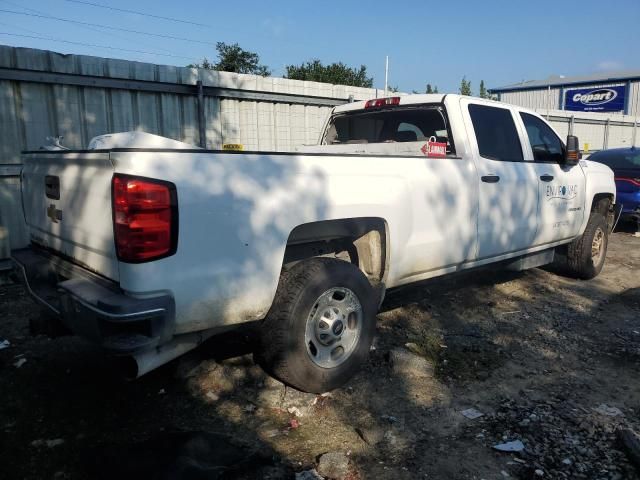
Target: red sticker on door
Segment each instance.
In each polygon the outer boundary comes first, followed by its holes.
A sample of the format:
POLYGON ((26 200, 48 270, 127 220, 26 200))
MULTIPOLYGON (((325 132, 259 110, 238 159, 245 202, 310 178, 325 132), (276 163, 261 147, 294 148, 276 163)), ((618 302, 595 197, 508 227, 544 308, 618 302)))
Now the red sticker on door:
POLYGON ((443 142, 439 142, 435 141, 435 137, 431 137, 429 141, 421 147, 421 150, 424 155, 428 157, 442 158, 446 157, 446 150, 447 144, 443 142))

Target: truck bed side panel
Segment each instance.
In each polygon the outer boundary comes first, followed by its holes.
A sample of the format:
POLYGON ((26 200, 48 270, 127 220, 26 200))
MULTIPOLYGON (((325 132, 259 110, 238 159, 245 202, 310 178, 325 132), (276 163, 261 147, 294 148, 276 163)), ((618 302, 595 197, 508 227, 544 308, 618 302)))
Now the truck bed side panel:
POLYGON ((389 229, 390 263, 387 285, 392 286, 446 265, 456 265, 472 257, 475 251, 475 202, 460 185, 472 185, 471 177, 475 171, 470 159, 430 159, 423 157, 394 157, 262 154, 235 154, 182 152, 116 152, 111 153, 116 172, 169 180, 177 185, 180 222, 178 248, 174 256, 144 264, 120 264, 120 286, 131 294, 172 289, 176 302, 177 333, 263 318, 270 307, 277 285, 289 233, 298 225, 321 220, 362 217, 377 217, 386 220, 389 229))

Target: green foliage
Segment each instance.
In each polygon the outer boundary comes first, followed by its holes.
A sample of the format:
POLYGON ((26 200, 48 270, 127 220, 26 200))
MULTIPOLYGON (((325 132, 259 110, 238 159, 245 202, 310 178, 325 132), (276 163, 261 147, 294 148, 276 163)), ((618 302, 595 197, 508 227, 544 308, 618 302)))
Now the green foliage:
POLYGON ((202 59, 202 63, 188 64, 187 67, 190 68, 199 68, 215 70, 215 64, 210 62, 206 57, 202 59))
POLYGON ((399 87, 397 86, 388 86, 388 91, 391 93, 395 93, 399 92, 399 87))
POLYGON ((247 51, 243 49, 236 43, 229 45, 223 42, 217 42, 216 47, 218 55, 218 63, 212 63, 205 57, 201 63, 188 65, 188 67, 199 68, 246 74, 251 74, 265 76, 269 76, 271 73, 268 67, 264 65, 260 65, 259 55, 253 52, 247 51))
POLYGON ((492 100, 497 100, 497 96, 490 94, 486 88, 483 80, 481 80, 479 90, 479 97, 484 98, 492 100))
POLYGON ((437 86, 433 86, 429 83, 427 83, 425 93, 430 94, 440 93, 438 92, 438 88, 437 86))
POLYGON ((466 76, 463 76, 459 90, 459 93, 462 95, 471 96, 472 94, 471 83, 469 80, 466 80, 466 76))
POLYGON ((287 65, 285 78, 292 79, 353 86, 369 88, 373 87, 373 78, 367 76, 367 71, 366 66, 361 65, 359 69, 349 67, 341 62, 325 65, 319 60, 316 59, 299 65, 287 65))

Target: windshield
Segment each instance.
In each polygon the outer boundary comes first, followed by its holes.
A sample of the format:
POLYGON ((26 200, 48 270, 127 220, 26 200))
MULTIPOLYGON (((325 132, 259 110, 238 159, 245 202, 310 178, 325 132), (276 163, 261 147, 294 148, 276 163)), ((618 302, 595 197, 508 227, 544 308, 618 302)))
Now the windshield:
POLYGON ((389 142, 424 142, 435 136, 436 142, 447 143, 447 153, 453 153, 453 148, 449 137, 445 114, 440 106, 427 107, 421 106, 419 107, 354 112, 334 116, 330 121, 323 141, 324 145, 341 144, 384 143, 389 142))
POLYGON ((589 159, 606 165, 615 169, 636 169, 640 168, 640 150, 634 150, 610 151, 603 151, 595 153, 589 157, 589 159))

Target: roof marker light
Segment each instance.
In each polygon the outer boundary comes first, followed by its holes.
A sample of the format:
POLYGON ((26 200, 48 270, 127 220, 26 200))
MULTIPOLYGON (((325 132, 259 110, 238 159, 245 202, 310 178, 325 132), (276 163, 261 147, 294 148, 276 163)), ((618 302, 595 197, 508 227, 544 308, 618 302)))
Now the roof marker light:
POLYGON ((395 106, 400 104, 400 97, 387 97, 385 98, 374 99, 368 100, 365 104, 365 109, 370 108, 379 108, 387 106, 395 106))

